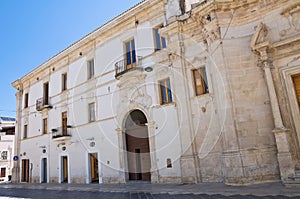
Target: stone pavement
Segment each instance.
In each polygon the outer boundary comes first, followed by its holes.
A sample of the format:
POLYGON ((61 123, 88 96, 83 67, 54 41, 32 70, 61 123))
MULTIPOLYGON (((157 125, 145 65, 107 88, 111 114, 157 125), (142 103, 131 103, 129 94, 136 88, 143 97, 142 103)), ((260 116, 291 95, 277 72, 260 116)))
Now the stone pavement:
POLYGON ((131 182, 126 184, 46 184, 0 184, 0 196, 12 196, 13 192, 19 196, 24 192, 35 194, 34 196, 40 195, 42 197, 33 197, 29 193, 26 197, 37 198, 42 198, 46 199, 45 193, 52 195, 50 199, 53 195, 57 198, 74 198, 89 197, 90 196, 94 198, 98 194, 99 198, 129 198, 131 199, 136 198, 140 199, 145 198, 145 199, 160 198, 166 199, 171 198, 186 198, 190 199, 195 198, 213 198, 217 199, 226 198, 280 198, 300 198, 300 186, 293 186, 287 187, 278 182, 274 183, 268 183, 244 186, 231 186, 220 183, 187 184, 166 184, 134 183, 131 182), (86 195, 79 196, 84 192, 86 195), (35 190, 33 191, 27 191, 29 190, 35 190))

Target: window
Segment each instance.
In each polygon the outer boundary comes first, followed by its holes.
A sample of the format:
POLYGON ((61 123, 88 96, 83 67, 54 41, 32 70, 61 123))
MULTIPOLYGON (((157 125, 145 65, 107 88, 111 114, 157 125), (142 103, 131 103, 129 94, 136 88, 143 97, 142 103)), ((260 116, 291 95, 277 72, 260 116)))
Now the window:
POLYGON ((194 69, 192 71, 194 83, 194 87, 196 96, 198 96, 204 94, 209 93, 209 91, 207 81, 206 71, 205 67, 200 67, 202 68, 194 69))
POLYGON ((24 100, 24 108, 27 108, 28 107, 29 97, 28 93, 25 93, 24 100))
POLYGON ((2 151, 1 154, 1 159, 3 160, 7 160, 8 158, 8 151, 2 151))
POLYGON ((126 65, 126 69, 134 68, 136 65, 136 60, 135 43, 133 38, 132 40, 131 40, 127 42, 125 42, 126 58, 125 56, 126 63, 125 61, 126 65))
POLYGON ((62 135, 67 135, 67 112, 63 112, 62 115, 62 135))
POLYGON ((1 168, 1 173, 0 177, 3 177, 1 178, 6 177, 6 168, 1 168))
POLYGON ((42 131, 43 130, 42 132, 43 134, 47 134, 48 130, 48 122, 47 118, 44 118, 43 121, 42 131))
POLYGON ((161 104, 166 104, 172 102, 172 95, 170 83, 170 79, 169 78, 164 80, 163 80, 159 82, 160 88, 160 94, 161 100, 161 104))
POLYGON ((166 42, 165 38, 160 36, 159 31, 159 30, 161 27, 162 26, 155 28, 154 27, 155 42, 155 50, 160 50, 164 48, 166 48, 166 42))
POLYGON ((28 125, 24 125, 23 134, 23 139, 26 139, 28 135, 27 136, 28 132, 28 125))
POLYGON ((48 101, 49 103, 49 84, 47 81, 45 84, 44 82, 43 89, 44 93, 43 91, 43 97, 44 105, 49 105, 48 101))
POLYGON ((63 73, 65 74, 62 74, 62 91, 68 90, 67 89, 67 73, 63 73))
POLYGON ((91 103, 88 105, 89 113, 89 122, 94 122, 95 120, 95 103, 91 103))
POLYGON ((90 79, 94 77, 94 59, 90 60, 88 62, 88 79, 90 79))

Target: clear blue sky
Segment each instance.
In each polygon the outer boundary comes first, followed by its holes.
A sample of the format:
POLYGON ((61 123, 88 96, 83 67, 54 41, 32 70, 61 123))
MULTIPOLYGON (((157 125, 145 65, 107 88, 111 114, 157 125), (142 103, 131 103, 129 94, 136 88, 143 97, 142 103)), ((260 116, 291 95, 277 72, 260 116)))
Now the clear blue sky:
POLYGON ((15 100, 15 90, 11 85, 12 82, 20 78, 56 54, 106 22, 141 1, 142 0, 122 0, 114 1, 92 0, 0 0, 0 46, 0 67, 1 71, 0 98, 0 116, 15 116, 16 103, 15 100))

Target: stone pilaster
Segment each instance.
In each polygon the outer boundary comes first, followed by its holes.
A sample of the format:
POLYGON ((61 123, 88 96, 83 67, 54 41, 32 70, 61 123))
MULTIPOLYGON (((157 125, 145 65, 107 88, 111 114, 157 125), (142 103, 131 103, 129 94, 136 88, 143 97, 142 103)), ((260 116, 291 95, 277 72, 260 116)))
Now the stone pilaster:
POLYGON ((126 182, 126 176, 125 159, 124 143, 123 138, 123 133, 121 128, 118 128, 115 130, 118 137, 118 141, 119 155, 119 165, 120 163, 119 172, 119 178, 120 176, 119 182, 124 183, 126 182))
MULTIPOLYGON (((20 152, 21 131, 21 123, 22 107, 22 103, 23 89, 21 88, 19 88, 17 93, 16 94, 16 111, 17 109, 16 120, 15 136, 14 141, 14 150, 15 156, 19 156, 20 152)), ((20 159, 16 160, 18 161, 14 161, 13 165, 12 174, 12 182, 15 183, 19 183, 20 181, 20 159)), ((22 86, 20 85, 19 85, 20 87, 22 86)))
POLYGON ((260 56, 262 63, 262 67, 264 71, 267 86, 271 105, 274 123, 275 127, 272 132, 274 133, 276 141, 277 149, 277 157, 279 165, 280 172, 281 178, 284 182, 289 177, 293 176, 295 172, 293 159, 291 151, 290 142, 290 130, 285 128, 283 124, 282 117, 280 112, 278 100, 271 72, 271 62, 267 54, 267 47, 264 47, 259 50, 260 56))
POLYGON ((157 166, 156 150, 155 139, 155 130, 156 126, 155 122, 150 122, 149 124, 148 122, 148 127, 149 145, 150 149, 151 167, 151 182, 154 183, 159 183, 159 174, 157 166))

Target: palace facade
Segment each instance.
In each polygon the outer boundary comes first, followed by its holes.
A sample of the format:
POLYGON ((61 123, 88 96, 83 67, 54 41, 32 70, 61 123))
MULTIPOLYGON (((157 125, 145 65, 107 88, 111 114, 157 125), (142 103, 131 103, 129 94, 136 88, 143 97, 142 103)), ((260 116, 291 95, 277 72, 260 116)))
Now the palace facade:
POLYGON ((152 183, 174 182, 183 183, 223 182, 229 184, 249 184, 271 181, 281 181, 288 184, 298 184, 300 177, 300 108, 300 3, 295 0, 184 0, 144 0, 108 22, 70 46, 12 84, 17 90, 17 117, 15 154, 20 159, 14 162, 13 177, 14 182, 51 183, 124 183, 131 181, 148 181, 152 183))

